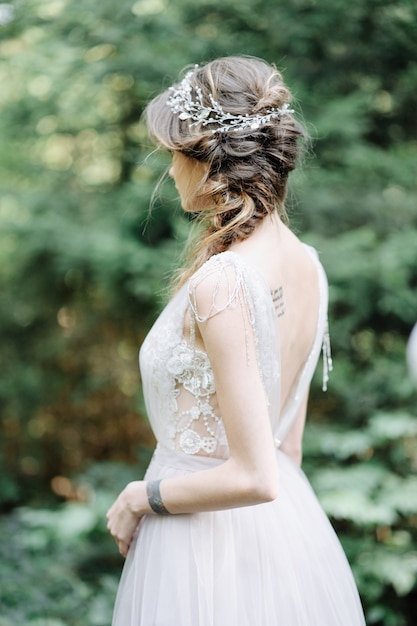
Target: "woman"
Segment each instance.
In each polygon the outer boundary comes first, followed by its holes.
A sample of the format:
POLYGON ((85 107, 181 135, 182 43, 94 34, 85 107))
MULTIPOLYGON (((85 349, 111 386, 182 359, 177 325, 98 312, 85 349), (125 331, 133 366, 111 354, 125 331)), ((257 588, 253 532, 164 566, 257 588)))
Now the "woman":
POLYGON ((324 354, 324 387, 331 364, 327 328, 327 282, 314 250, 302 244, 287 226, 284 204, 288 175, 294 168, 302 131, 290 107, 290 94, 277 70, 259 59, 229 56, 193 69, 180 82, 149 103, 146 114, 150 135, 173 154, 171 171, 185 211, 197 214, 203 225, 188 267, 181 274, 175 295, 152 328, 141 349, 140 362, 148 413, 158 444, 144 481, 134 481, 125 488, 108 512, 108 527, 126 560, 116 603, 113 626, 353 626, 365 624, 353 578, 340 545, 301 469, 301 444, 309 386, 322 346, 324 354))

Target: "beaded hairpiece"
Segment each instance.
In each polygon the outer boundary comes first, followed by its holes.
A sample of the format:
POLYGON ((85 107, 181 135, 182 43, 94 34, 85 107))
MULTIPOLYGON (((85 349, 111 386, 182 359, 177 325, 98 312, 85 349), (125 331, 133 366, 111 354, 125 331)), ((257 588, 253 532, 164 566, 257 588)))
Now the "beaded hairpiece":
MULTIPOLYGON (((216 129, 211 129, 211 133, 245 130, 255 130, 268 123, 273 119, 279 118, 286 113, 293 113, 294 109, 289 109, 289 104, 285 103, 281 108, 268 108, 263 114, 249 115, 235 115, 224 111, 219 103, 209 94, 211 106, 204 106, 202 92, 200 87, 195 87, 196 99, 193 101, 192 92, 191 77, 195 71, 193 70, 188 72, 184 78, 177 87, 171 87, 172 94, 167 101, 167 105, 178 115, 180 120, 190 120, 190 127, 199 125, 206 126, 213 124, 219 125, 216 129)), ((199 67, 195 65, 195 70, 199 67)))

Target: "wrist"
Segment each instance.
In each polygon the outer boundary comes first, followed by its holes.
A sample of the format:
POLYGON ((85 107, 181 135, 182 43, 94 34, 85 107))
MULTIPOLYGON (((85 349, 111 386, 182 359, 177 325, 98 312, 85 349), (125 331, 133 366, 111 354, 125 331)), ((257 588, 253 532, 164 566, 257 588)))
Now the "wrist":
POLYGON ((160 491, 160 487, 161 479, 158 480, 154 480, 146 482, 146 491, 149 505, 154 512, 158 515, 166 516, 171 514, 167 509, 162 499, 160 491))
POLYGON ((127 506, 133 515, 140 517, 145 514, 152 513, 152 511, 149 505, 146 490, 146 483, 143 481, 132 481, 127 486, 125 492, 127 506))

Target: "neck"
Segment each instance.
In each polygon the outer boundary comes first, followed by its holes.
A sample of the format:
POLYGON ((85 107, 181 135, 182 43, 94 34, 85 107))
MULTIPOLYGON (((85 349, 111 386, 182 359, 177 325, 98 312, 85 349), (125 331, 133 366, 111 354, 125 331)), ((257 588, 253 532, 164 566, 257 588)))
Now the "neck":
POLYGON ((271 236, 276 237, 276 236, 280 237, 283 231, 286 227, 279 216, 277 211, 274 211, 273 213, 263 218, 259 223, 251 234, 245 240, 236 242, 231 245, 230 249, 235 250, 248 248, 258 241, 262 241, 271 236))

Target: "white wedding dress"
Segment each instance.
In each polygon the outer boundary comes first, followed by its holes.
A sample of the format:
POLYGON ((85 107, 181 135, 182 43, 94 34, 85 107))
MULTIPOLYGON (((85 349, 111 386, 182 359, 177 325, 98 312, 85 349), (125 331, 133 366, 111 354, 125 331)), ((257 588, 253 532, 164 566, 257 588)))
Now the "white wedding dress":
POLYGON ((316 336, 308 358, 293 387, 284 409, 280 411, 280 356, 274 307, 268 287, 259 271, 237 254, 229 251, 213 256, 172 299, 154 325, 141 348, 140 361, 147 412, 158 443, 145 479, 163 479, 206 469, 222 463, 228 454, 227 439, 217 406, 215 383, 208 356, 194 345, 194 322, 231 309, 243 316, 248 353, 248 366, 260 373, 270 414, 279 471, 279 495, 274 502, 222 511, 166 516, 149 515, 142 518, 125 563, 115 606, 113 626, 363 626, 365 622, 355 584, 342 548, 305 475, 280 449, 308 388, 323 345, 325 366, 328 358, 327 311, 327 280, 314 250, 306 247, 316 261, 319 275, 320 297, 316 336), (212 307, 203 318, 196 307, 195 290, 206 279, 213 288, 212 307), (184 337, 184 317, 189 310, 191 319, 190 341, 184 337), (249 347, 253 342, 256 357, 250 361, 249 347), (225 285, 229 296, 224 300, 225 285))

